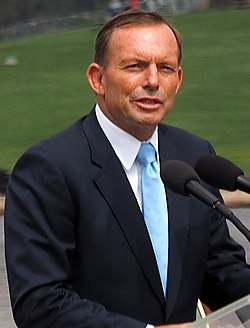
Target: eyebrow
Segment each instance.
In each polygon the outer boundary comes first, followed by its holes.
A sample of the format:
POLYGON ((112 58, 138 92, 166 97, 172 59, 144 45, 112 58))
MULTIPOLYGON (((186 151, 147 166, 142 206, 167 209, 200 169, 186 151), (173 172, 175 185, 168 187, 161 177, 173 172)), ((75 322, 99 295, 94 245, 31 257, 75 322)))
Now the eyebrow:
MULTIPOLYGON (((139 63, 143 64, 148 65, 152 62, 144 59, 141 59, 136 57, 134 58, 122 60, 119 64, 119 65, 124 66, 135 63, 139 63)), ((165 60, 163 61, 155 62, 157 66, 162 65, 175 66, 179 67, 178 60, 175 62, 169 60, 165 60)))

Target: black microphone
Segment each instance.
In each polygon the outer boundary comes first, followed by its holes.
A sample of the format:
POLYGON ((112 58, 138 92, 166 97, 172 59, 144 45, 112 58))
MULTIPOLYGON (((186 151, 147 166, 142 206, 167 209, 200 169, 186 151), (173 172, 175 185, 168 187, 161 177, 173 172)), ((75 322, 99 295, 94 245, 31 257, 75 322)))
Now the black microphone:
POLYGON ((161 168, 161 177, 163 182, 165 186, 174 192, 181 195, 186 196, 192 196, 196 198, 204 203, 210 207, 216 210, 220 213, 227 219, 231 221, 242 233, 246 237, 249 242, 250 240, 250 232, 242 223, 232 212, 229 208, 224 205, 221 200, 214 195, 206 189, 201 185, 199 177, 192 167, 186 163, 181 161, 175 160, 170 160, 165 162, 164 162, 161 168))
POLYGON ((234 191, 238 189, 247 193, 250 193, 250 179, 244 176, 243 171, 237 166, 230 161, 222 157, 213 154, 204 155, 199 158, 195 165, 195 170, 203 181, 217 188, 232 191, 234 191))

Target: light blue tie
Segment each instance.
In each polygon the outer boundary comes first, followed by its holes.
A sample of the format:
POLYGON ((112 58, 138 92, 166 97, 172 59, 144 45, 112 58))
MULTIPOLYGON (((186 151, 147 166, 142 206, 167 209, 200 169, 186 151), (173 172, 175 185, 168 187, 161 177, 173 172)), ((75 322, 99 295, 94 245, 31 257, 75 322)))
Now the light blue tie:
POLYGON ((136 159, 143 165, 141 180, 142 196, 142 209, 144 218, 150 237, 153 247, 160 275, 165 296, 166 294, 168 251, 168 227, 165 192, 163 184, 160 178, 159 167, 157 162, 155 149, 151 143, 142 143, 136 159))

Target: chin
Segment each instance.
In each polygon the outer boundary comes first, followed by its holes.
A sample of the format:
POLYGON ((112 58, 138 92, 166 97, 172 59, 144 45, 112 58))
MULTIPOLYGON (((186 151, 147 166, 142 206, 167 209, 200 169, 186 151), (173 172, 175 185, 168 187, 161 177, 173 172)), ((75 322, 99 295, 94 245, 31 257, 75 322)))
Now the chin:
POLYGON ((156 126, 166 117, 164 116, 157 116, 157 118, 154 114, 152 117, 148 116, 143 118, 141 122, 142 124, 152 126, 156 126))

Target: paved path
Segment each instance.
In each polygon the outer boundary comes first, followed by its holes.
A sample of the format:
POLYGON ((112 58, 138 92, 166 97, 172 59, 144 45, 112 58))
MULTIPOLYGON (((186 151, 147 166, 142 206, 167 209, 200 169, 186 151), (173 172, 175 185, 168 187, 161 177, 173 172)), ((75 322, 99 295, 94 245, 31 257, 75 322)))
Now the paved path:
MULTIPOLYGON (((6 273, 5 269, 4 256, 4 251, 3 242, 4 238, 3 229, 3 218, 4 217, 0 216, 0 328, 15 328, 16 326, 13 321, 11 312, 10 307, 9 296, 7 286, 6 273)), ((243 245, 247 252, 248 263, 250 263, 250 243, 246 239, 229 221, 229 227, 233 237, 243 245)), ((250 229, 250 208, 243 208, 239 209, 233 209, 233 211, 238 218, 241 219, 244 224, 250 229)))
POLYGON ((12 328, 16 327, 13 320, 11 312, 10 307, 9 295, 7 287, 7 282, 5 266, 4 257, 4 244, 3 223, 3 218, 4 217, 0 216, 0 327, 3 328, 12 328))
MULTIPOLYGON (((244 248, 246 251, 246 255, 247 261, 250 265, 250 243, 235 227, 231 222, 228 222, 228 224, 231 234, 235 240, 239 242, 244 248)), ((232 211, 241 221, 250 231, 250 208, 241 208, 239 209, 232 209, 232 211)))

